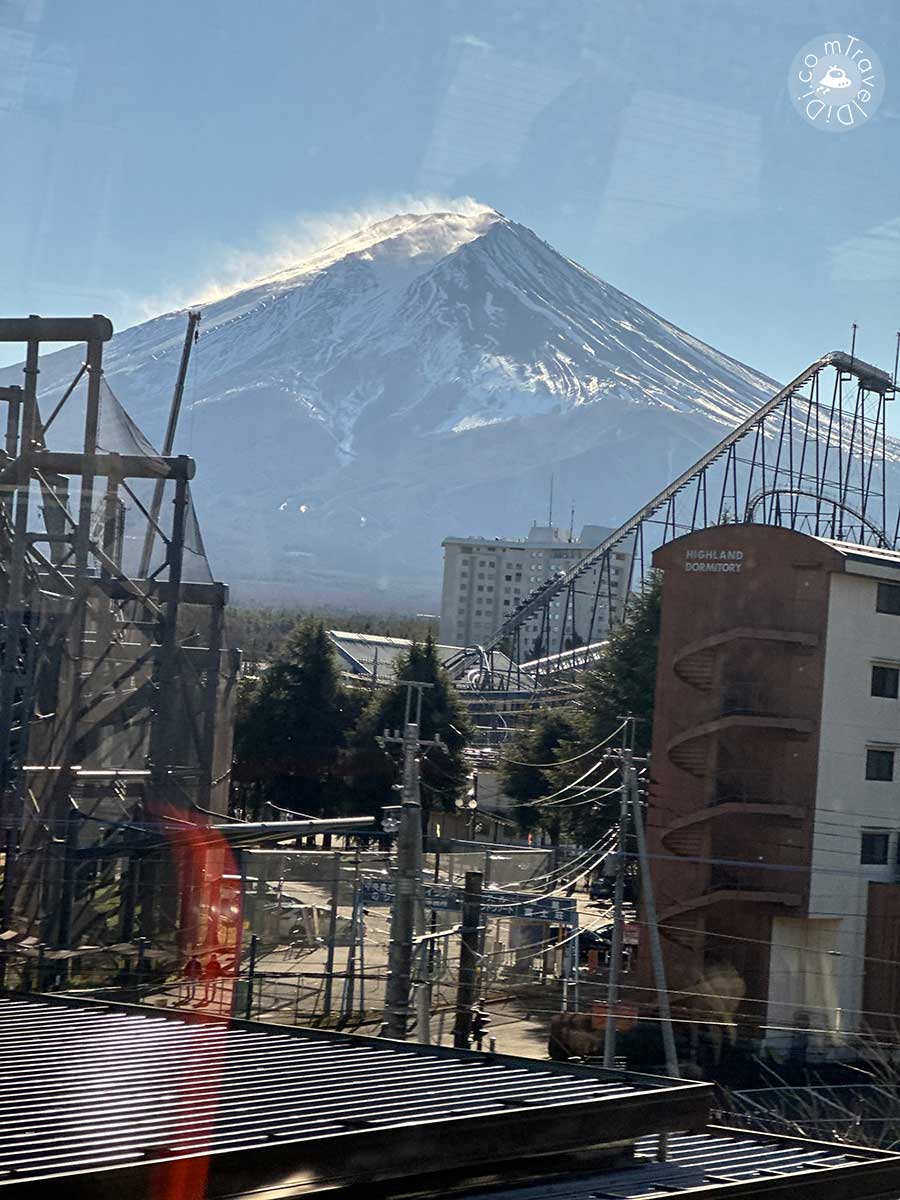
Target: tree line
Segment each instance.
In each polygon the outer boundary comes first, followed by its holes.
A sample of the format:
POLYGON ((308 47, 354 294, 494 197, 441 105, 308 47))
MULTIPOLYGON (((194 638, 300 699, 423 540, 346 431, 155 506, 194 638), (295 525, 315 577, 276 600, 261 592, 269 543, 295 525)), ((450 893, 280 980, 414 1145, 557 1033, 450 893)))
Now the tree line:
MULTIPOLYGON (((375 689, 345 683, 323 621, 309 616, 296 625, 264 666, 246 673, 239 686, 232 777, 232 811, 252 819, 272 819, 280 813, 313 816, 379 815, 381 808, 399 802, 394 788, 400 778, 399 747, 378 744, 383 731, 402 731, 406 702, 405 679, 433 684, 423 694, 420 736, 427 741, 439 736, 445 748, 426 751, 419 762, 423 820, 431 810, 452 810, 469 787, 469 772, 463 753, 474 732, 458 692, 442 667, 431 631, 399 657, 391 684, 375 689)), ((565 708, 543 710, 505 746, 500 766, 502 791, 514 804, 512 812, 523 832, 543 830, 553 839, 593 843, 617 820, 617 797, 586 798, 575 782, 600 756, 591 749, 615 735, 626 715, 634 716, 635 753, 648 755, 651 743, 662 579, 654 575, 632 600, 627 618, 611 636, 601 660, 579 677, 578 699, 565 708)), ((599 782, 603 772, 594 772, 586 783, 599 782)))
MULTIPOLYGON (((579 676, 581 687, 577 700, 566 708, 546 710, 531 726, 518 732, 506 750, 501 771, 503 791, 516 803, 515 815, 524 830, 545 829, 554 841, 562 837, 585 844, 594 843, 617 819, 618 798, 614 796, 594 799, 577 790, 578 785, 559 795, 561 790, 575 783, 603 752, 590 753, 592 748, 609 739, 620 742, 615 736, 625 716, 634 716, 635 754, 649 755, 652 738, 662 579, 655 573, 632 599, 626 620, 612 633, 600 661, 579 676)), ((603 772, 593 772, 584 785, 599 782, 603 772)))
POLYGON ((400 613, 375 613, 340 607, 282 607, 248 604, 229 606, 227 624, 228 644, 241 650, 244 663, 251 666, 271 662, 282 654, 288 640, 305 620, 320 622, 327 628, 423 641, 429 633, 436 635, 437 619, 400 613))
POLYGON ((431 809, 452 809, 469 781, 462 750, 471 739, 470 721, 453 685, 440 663, 431 632, 398 658, 392 684, 373 690, 344 683, 324 623, 309 616, 293 629, 271 663, 241 679, 238 692, 232 777, 232 811, 252 819, 274 819, 279 812, 309 816, 379 815, 381 807, 399 802, 393 789, 400 777, 398 747, 378 744, 385 730, 402 730, 406 703, 406 679, 432 684, 423 694, 420 735, 426 741, 439 736, 446 749, 429 749, 419 764, 424 818, 431 809))

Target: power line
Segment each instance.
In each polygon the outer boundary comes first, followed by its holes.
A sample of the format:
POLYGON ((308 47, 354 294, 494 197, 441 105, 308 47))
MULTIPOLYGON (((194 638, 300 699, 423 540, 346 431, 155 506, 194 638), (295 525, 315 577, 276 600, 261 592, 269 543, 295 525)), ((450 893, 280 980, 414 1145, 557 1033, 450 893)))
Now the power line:
MULTIPOLYGON (((589 847, 577 855, 571 860, 562 866, 537 876, 531 876, 527 879, 517 882, 496 886, 501 890, 511 890, 525 884, 533 884, 540 880, 548 880, 555 875, 563 875, 573 868, 577 862, 596 850, 605 839, 609 840, 608 833, 599 838, 589 847)), ((598 851, 602 854, 606 851, 598 851)))
MULTIPOLYGON (((519 908, 526 907, 535 903, 561 895, 580 880, 592 872, 603 859, 606 854, 600 854, 579 874, 554 889, 536 897, 530 897, 526 900, 520 901, 510 901, 508 905, 491 900, 492 909, 519 908)), ((490 915, 497 915, 493 911, 490 915)))
MULTIPOLYGON (((900 823, 892 814, 859 812, 854 809, 854 813, 846 813, 847 816, 857 815, 866 818, 870 818, 877 823, 870 826, 858 824, 852 820, 840 821, 826 819, 814 821, 811 827, 814 841, 816 836, 839 837, 843 835, 821 829, 822 824, 857 832, 870 831, 900 832, 900 823)), ((652 797, 644 800, 649 816, 662 812, 672 813, 677 817, 692 817, 703 813, 713 817, 719 805, 708 804, 690 809, 680 809, 662 803, 652 797)), ((769 808, 788 807, 799 807, 787 801, 756 801, 769 808)), ((815 817, 818 812, 843 812, 844 810, 826 808, 822 805, 809 809, 809 815, 815 817)), ((655 825, 651 827, 662 835, 678 831, 669 826, 655 825)), ((798 848, 796 843, 779 842, 771 844, 788 845, 798 848)), ((752 804, 754 800, 733 802, 752 804)), ((785 819, 803 819, 790 817, 785 819)))
MULTIPOLYGON (((677 1017, 674 1022, 679 1025, 692 1025, 733 1029, 742 1022, 736 1021, 708 1020, 695 1018, 677 1017)), ((848 1040, 895 1046, 900 1046, 900 1041, 891 1041, 876 1033, 862 1032, 847 1032, 844 1036, 848 1040)), ((776 1032, 814 1034, 827 1031, 811 1029, 807 1026, 798 1026, 779 1023, 767 1023, 760 1028, 776 1032)), ((664 1023, 664 1018, 641 1013, 633 1018, 638 1022, 659 1024, 664 1023)), ((529 1005, 528 1011, 533 1014, 539 1013, 544 1015, 557 1016, 560 1010, 537 1008, 529 1005)), ((509 1009, 501 1010, 501 1012, 509 1013, 509 1009)), ((525 1020, 524 1016, 518 1019, 525 1020)))
MULTIPOLYGON (((851 954, 845 951, 792 945, 783 943, 773 944, 770 940, 750 937, 745 935, 729 934, 707 929, 680 926, 664 921, 658 923, 658 929, 711 938, 765 946, 771 949, 786 950, 793 950, 803 953, 813 953, 832 958, 846 958, 856 962, 871 962, 894 967, 900 967, 900 960, 884 958, 865 954, 859 955, 851 954)), ((633 923, 645 926, 649 923, 635 917, 633 923)), ((827 916, 839 916, 842 914, 823 914, 827 916)), ((862 917, 866 914, 851 914, 862 917)))
MULTIPOLYGON (((673 1001, 680 997, 690 997, 727 1000, 735 1004, 735 1011, 744 1003, 763 1005, 767 1007, 777 1007, 819 1011, 833 1013, 836 1009, 835 1005, 819 1005, 802 1002, 780 1000, 767 997, 698 991, 692 991, 671 986, 670 991, 673 1001)), ((898 1016, 897 1012, 886 1012, 843 1006, 839 1006, 840 1013, 872 1017, 885 1017, 896 1021, 898 1016)), ((629 992, 638 991, 656 993, 657 988, 628 983, 624 988, 629 992)), ((580 986, 603 988, 609 986, 601 981, 579 979, 580 986)))
MULTIPOLYGON (((519 808, 523 807, 532 808, 539 808, 551 806, 554 799, 570 791, 591 774, 606 764, 606 758, 601 758, 600 760, 575 780, 554 792, 548 795, 527 801, 514 802, 510 807, 519 808)), ((593 786, 599 787, 616 773, 616 767, 602 779, 596 782, 593 786)))
POLYGON ((606 745, 625 728, 625 721, 606 738, 590 748, 570 758, 557 760, 547 763, 538 763, 511 759, 503 756, 501 761, 513 765, 543 769, 554 768, 572 763, 585 757, 606 745))
MULTIPOLYGON (((751 868, 776 872, 808 874, 811 870, 811 864, 799 864, 799 865, 776 863, 769 860, 745 860, 670 853, 649 853, 648 857, 658 860, 686 863, 728 866, 738 868, 751 868)), ((868 879, 858 870, 847 868, 816 866, 815 873, 822 875, 837 875, 868 879)), ((636 854, 629 852, 625 857, 636 858, 636 854)))

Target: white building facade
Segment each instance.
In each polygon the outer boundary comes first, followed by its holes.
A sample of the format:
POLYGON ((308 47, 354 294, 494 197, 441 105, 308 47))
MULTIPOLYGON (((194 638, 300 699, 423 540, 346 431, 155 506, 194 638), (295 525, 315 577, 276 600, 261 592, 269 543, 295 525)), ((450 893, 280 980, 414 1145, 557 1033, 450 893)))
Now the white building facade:
POLYGON ((798 1011, 808 1011, 811 1025, 841 1034, 900 1021, 900 966, 896 940, 900 927, 900 555, 846 547, 844 573, 831 573, 830 580, 808 911, 806 920, 776 919, 773 923, 769 1019, 780 1020, 798 1011))
MULTIPOLYGON (((534 526, 524 540, 448 537, 443 541, 444 563, 440 627, 440 642, 464 646, 480 645, 487 641, 524 599, 559 572, 565 572, 613 532, 610 528, 586 524, 577 539, 561 528, 534 526)), ((599 641, 607 636, 611 612, 615 613, 624 600, 629 585, 632 555, 630 542, 617 547, 610 556, 610 579, 596 605, 591 641, 599 641)), ((600 569, 596 566, 580 577, 576 596, 574 628, 579 641, 587 640, 600 569)), ((549 646, 542 647, 544 653, 557 648, 565 619, 564 646, 571 639, 572 613, 567 611, 564 591, 549 602, 549 646)), ((538 612, 524 627, 523 654, 530 658, 542 631, 543 616, 538 612)))

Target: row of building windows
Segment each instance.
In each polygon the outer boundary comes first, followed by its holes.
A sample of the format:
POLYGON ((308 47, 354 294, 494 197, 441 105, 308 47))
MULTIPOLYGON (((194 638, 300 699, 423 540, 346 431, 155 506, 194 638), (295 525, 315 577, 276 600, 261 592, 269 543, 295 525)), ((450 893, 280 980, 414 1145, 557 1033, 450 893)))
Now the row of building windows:
MULTIPOLYGON (((479 571, 476 577, 483 581, 486 577, 484 571, 479 571)), ((504 580, 508 583, 512 583, 512 575, 504 575, 504 580)), ((465 571, 462 571, 460 576, 461 580, 468 580, 468 576, 465 571)), ((516 572, 516 583, 522 583, 522 576, 516 572)), ((462 582, 459 587, 463 588, 466 587, 466 583, 462 582)))
MULTIPOLYGON (((871 667, 870 695, 877 698, 900 699, 900 665, 873 663, 871 667)), ((892 748, 868 747, 866 753, 865 779, 871 781, 892 782, 894 778, 896 749, 892 748)), ((877 611, 900 615, 900 585, 878 583, 877 611)))
MULTIPOLYGON (((465 572, 471 567, 475 565, 480 568, 491 570, 497 569, 502 563, 490 560, 465 558, 461 560, 461 571, 465 572)), ((516 563, 503 564, 508 569, 514 569, 521 572, 525 565, 521 562, 514 562, 516 563)))

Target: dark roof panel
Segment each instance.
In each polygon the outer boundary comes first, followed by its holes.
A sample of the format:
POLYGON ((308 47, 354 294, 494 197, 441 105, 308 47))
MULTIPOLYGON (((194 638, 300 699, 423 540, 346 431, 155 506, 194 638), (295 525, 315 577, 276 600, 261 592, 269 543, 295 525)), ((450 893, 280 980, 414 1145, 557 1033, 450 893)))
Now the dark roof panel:
MULTIPOLYGON (((146 1194, 149 1167, 192 1155, 211 1153, 211 1179, 222 1179, 222 1189, 208 1194, 226 1196, 239 1168, 253 1189, 300 1171, 312 1184, 453 1169, 482 1159, 487 1137, 498 1160, 536 1152, 534 1147, 568 1149, 635 1138, 649 1129, 698 1127, 706 1120, 709 1086, 525 1059, 485 1055, 356 1036, 238 1022, 227 1024, 98 1003, 0 997, 0 1187, 75 1172, 105 1173, 113 1169, 137 1168, 119 1181, 137 1199, 146 1194)), ((99 1194, 88 1187, 77 1193, 74 1174, 66 1183, 66 1197, 99 1194)))
POLYGON ((558 1182, 539 1182, 486 1191, 466 1191, 458 1200, 646 1200, 661 1200, 697 1190, 732 1194, 752 1190, 758 1194, 760 1184, 768 1184, 767 1192, 782 1184, 793 1197, 803 1185, 821 1200, 825 1200, 833 1184, 841 1196, 875 1196, 884 1182, 880 1172, 886 1168, 900 1172, 900 1156, 859 1148, 712 1128, 697 1134, 674 1134, 669 1137, 666 1162, 657 1161, 658 1138, 640 1138, 635 1147, 640 1160, 625 1169, 587 1173, 558 1182), (847 1168, 855 1173, 848 1179, 847 1168))

